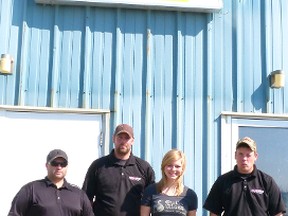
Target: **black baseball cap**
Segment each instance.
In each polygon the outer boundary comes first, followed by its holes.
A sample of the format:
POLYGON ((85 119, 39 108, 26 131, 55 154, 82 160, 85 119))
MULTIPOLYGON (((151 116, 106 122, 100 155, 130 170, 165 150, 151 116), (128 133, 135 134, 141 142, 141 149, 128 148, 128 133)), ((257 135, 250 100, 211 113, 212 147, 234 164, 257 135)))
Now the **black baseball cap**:
POLYGON ((68 157, 66 153, 62 150, 60 149, 55 149, 51 151, 50 151, 48 155, 47 156, 47 163, 51 163, 50 162, 57 158, 62 158, 66 160, 68 163, 68 157))

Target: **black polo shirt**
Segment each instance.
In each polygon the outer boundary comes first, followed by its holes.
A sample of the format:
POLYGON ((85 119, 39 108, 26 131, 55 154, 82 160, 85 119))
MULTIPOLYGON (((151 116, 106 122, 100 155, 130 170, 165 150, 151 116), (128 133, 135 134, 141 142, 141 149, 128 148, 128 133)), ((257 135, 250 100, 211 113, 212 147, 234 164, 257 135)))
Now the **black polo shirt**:
POLYGON ((127 161, 121 161, 114 156, 114 149, 110 154, 94 161, 89 168, 84 183, 83 188, 91 201, 95 196, 95 200, 93 204, 94 214, 97 216, 136 216, 140 215, 140 208, 141 198, 143 194, 144 188, 150 184, 155 182, 155 175, 153 170, 149 163, 131 154, 127 161))
POLYGON ((13 200, 11 208, 8 216, 74 216, 94 216, 90 201, 84 191, 76 186, 70 184, 65 180, 64 184, 61 188, 57 188, 52 182, 45 178, 45 179, 34 181, 27 184, 22 187, 13 200))
POLYGON ((241 175, 237 170, 237 166, 235 166, 233 171, 231 171, 219 177, 218 178, 212 187, 203 207, 209 211, 218 215, 220 215, 223 211, 225 216, 254 216, 275 215, 281 212, 285 212, 285 206, 279 189, 272 177, 259 170, 254 165, 254 169, 251 175, 241 175))

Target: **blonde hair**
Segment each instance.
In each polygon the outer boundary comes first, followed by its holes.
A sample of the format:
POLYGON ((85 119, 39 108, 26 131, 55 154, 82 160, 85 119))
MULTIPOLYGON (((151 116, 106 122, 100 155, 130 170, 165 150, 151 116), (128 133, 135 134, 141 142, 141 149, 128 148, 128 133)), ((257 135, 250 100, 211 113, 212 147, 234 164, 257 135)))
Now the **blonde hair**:
POLYGON ((167 178, 164 171, 166 166, 170 164, 174 161, 181 159, 182 161, 182 172, 181 174, 176 181, 176 196, 177 196, 181 195, 184 189, 183 180, 183 175, 186 168, 186 157, 182 151, 176 149, 172 149, 165 154, 162 160, 161 167, 162 177, 160 181, 158 182, 156 187, 158 192, 161 193, 167 183, 167 178))

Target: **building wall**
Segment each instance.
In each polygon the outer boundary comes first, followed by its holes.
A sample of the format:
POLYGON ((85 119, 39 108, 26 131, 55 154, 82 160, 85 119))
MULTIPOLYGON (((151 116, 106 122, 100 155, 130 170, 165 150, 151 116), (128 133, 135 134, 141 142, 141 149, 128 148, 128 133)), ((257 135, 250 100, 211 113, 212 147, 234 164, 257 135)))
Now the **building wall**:
POLYGON ((188 157, 188 165, 184 182, 198 193, 199 201, 199 215, 206 214, 202 209, 202 203, 213 182, 220 172, 220 114, 224 111, 255 113, 286 114, 288 109, 286 88, 269 89, 268 75, 273 71, 279 69, 287 71, 288 43, 288 4, 286 0, 243 0, 239 1, 223 0, 223 10, 213 13, 204 13, 98 7, 46 5, 37 4, 32 0, 0 0, 0 54, 9 52, 14 58, 14 69, 12 75, 0 75, 0 105, 66 108, 107 109, 111 111, 110 132, 119 123, 124 122, 134 126, 136 140, 133 149, 134 154, 148 160, 153 165, 159 180, 161 158, 164 153, 172 148, 182 149, 188 157))

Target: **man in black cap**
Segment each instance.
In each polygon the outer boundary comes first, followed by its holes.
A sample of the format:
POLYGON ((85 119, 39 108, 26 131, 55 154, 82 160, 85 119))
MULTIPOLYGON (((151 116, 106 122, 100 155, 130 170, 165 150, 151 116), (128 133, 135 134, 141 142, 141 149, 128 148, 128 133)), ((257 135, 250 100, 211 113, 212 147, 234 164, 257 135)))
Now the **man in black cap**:
POLYGON ((110 154, 94 161, 90 166, 87 172, 83 186, 83 188, 86 192, 89 198, 93 204, 93 208, 95 216, 140 216, 140 203, 144 188, 150 184, 155 182, 155 175, 153 170, 149 163, 133 155, 131 149, 134 142, 134 135, 132 127, 126 124, 121 124, 117 126, 113 135, 113 142, 115 147, 110 154))
POLYGON ((213 185, 211 190, 205 202, 203 207, 209 211, 211 216, 223 215, 226 216, 270 216, 282 216, 286 211, 284 203, 279 189, 272 177, 256 168, 255 162, 258 157, 256 142, 248 137, 244 137, 237 142, 236 145, 235 157, 236 163, 234 170, 220 176, 213 185))
POLYGON ((73 216, 94 216, 91 204, 85 192, 76 186, 67 182, 65 178, 68 166, 68 157, 66 153, 59 149, 54 149, 48 154, 46 162, 47 175, 44 179, 33 181, 23 186, 13 199, 11 208, 8 215, 9 216, 73 216))

